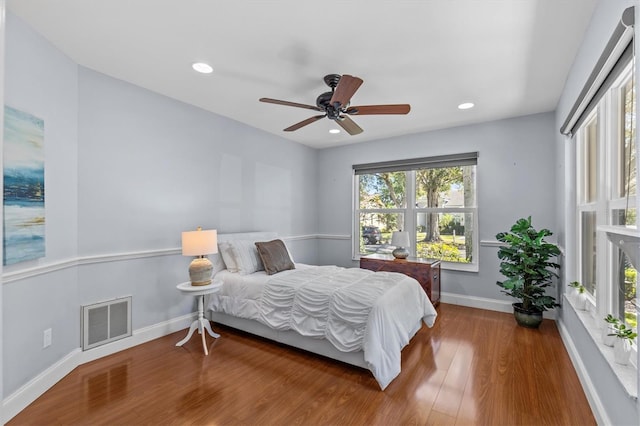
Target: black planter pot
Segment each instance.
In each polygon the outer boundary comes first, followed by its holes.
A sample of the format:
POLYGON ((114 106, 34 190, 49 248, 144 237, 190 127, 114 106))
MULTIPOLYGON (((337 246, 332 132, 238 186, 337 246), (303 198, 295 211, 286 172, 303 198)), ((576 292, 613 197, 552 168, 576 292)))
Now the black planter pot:
POLYGON ((513 303, 512 305, 514 309, 514 316, 518 325, 529 328, 538 328, 542 322, 543 318, 542 312, 538 311, 532 311, 526 310, 522 308, 522 303, 518 302, 519 303, 513 303))

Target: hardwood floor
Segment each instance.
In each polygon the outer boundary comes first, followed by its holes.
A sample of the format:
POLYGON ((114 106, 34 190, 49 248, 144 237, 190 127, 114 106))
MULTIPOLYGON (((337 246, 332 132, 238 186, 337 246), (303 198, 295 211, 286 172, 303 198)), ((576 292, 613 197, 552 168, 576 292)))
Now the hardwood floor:
POLYGON ((553 321, 545 320, 538 331, 516 326, 512 315, 440 303, 438 318, 433 328, 423 327, 402 354, 402 373, 382 393, 370 372, 273 343, 225 327, 213 325, 222 338, 209 343, 210 356, 204 356, 200 339, 194 337, 182 347, 174 347, 187 331, 182 331, 78 367, 13 419, 8 425, 78 424, 89 425, 187 424, 304 425, 326 424, 333 425, 468 425, 594 425, 595 420, 553 321))

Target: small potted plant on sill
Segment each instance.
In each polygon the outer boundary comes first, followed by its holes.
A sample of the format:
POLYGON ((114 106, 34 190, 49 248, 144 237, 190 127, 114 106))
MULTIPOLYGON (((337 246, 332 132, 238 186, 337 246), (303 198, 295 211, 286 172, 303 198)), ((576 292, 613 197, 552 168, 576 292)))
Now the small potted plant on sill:
POLYGON ((602 334, 602 338, 603 342, 606 346, 613 347, 616 339, 615 331, 616 332, 615 326, 619 323, 619 319, 609 314, 604 318, 605 324, 602 334))
POLYGON ((634 339, 637 337, 637 333, 623 323, 619 322, 614 325, 614 332, 609 335, 616 337, 614 345, 614 361, 619 364, 624 365, 628 364, 634 339))
POLYGON ((585 291, 585 287, 578 282, 574 281, 570 283, 569 282, 568 286, 574 289, 574 304, 576 309, 584 311, 586 308, 587 297, 585 291))
POLYGON ((560 265, 552 260, 561 253, 557 246, 546 241, 545 237, 552 235, 551 231, 544 229, 538 231, 533 228, 530 215, 527 219, 518 219, 508 232, 501 232, 496 235, 496 240, 506 244, 498 249, 498 257, 501 261, 500 266, 500 271, 507 279, 503 281, 497 281, 497 285, 502 287, 504 293, 521 301, 513 303, 514 315, 517 323, 523 327, 536 328, 542 323, 542 312, 558 306, 554 297, 545 293, 547 288, 552 284, 553 277, 559 277, 555 270, 559 269, 560 265))

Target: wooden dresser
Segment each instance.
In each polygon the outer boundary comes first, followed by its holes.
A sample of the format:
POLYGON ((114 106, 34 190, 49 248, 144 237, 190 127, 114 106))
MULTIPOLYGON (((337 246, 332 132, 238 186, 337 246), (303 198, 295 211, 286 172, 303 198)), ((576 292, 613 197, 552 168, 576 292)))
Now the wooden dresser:
POLYGON ((360 257, 360 268, 376 271, 399 272, 416 279, 420 284, 434 306, 438 306, 440 299, 440 261, 436 259, 426 259, 413 257, 409 257, 404 260, 395 259, 392 255, 377 254, 360 257))

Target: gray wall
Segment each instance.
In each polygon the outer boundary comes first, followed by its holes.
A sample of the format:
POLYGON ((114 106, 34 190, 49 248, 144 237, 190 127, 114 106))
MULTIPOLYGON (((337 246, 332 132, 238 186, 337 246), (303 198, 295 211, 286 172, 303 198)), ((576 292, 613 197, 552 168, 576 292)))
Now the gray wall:
MULTIPOLYGON (((559 130, 621 17, 623 10, 630 6, 636 6, 636 22, 635 39, 639 41, 640 3, 636 0, 621 0, 613 2, 605 0, 599 1, 569 75, 555 113, 556 118, 555 129, 558 182, 556 188, 556 216, 559 227, 559 240, 561 245, 565 246, 567 254, 563 276, 563 283, 573 281, 577 275, 576 266, 577 250, 568 243, 575 238, 574 222, 572 219, 575 191, 573 174, 575 169, 575 144, 560 134, 559 130)), ((613 373, 594 340, 585 329, 582 323, 570 306, 559 311, 557 319, 571 337, 584 372, 594 385, 594 390, 612 425, 637 425, 640 414, 640 403, 636 400, 631 399, 613 373)), ((636 88, 640 69, 640 64, 636 60, 636 88)), ((638 54, 636 41, 636 56, 638 54)))
POLYGON ((4 395, 9 395, 80 346, 80 305, 132 294, 134 330, 194 312, 194 299, 182 296, 174 287, 186 279, 189 258, 179 256, 180 232, 198 227, 217 229, 221 233, 261 230, 275 231, 283 237, 294 236, 290 246, 296 261, 313 263, 318 253, 314 236, 317 228, 316 195, 317 151, 78 66, 11 13, 7 14, 6 103, 45 119, 46 257, 5 268, 3 280, 3 373, 4 395), (41 348, 44 329, 53 328, 53 345, 47 349, 41 348))
MULTIPOLYGON (((281 236, 313 234, 316 228, 315 193, 316 151, 300 145, 92 71, 79 68, 79 180, 78 201, 79 252, 83 255, 100 255, 179 247, 181 232, 201 226, 205 229, 215 228, 221 233, 258 230, 276 231, 281 236)), ((144 305, 133 318, 135 329, 176 317, 192 304, 175 290, 175 284, 188 279, 185 275, 190 259, 175 256, 86 266, 79 269, 80 302, 85 303, 118 295, 133 294, 134 306, 144 305)), ((309 259, 292 244, 295 260, 313 262, 314 258, 309 259)), ((306 244, 316 245, 314 239, 306 244)))
MULTIPOLYGON (((45 126, 46 258, 5 267, 4 274, 35 268, 43 268, 54 263, 68 261, 77 257, 77 117, 78 111, 77 66, 21 22, 8 13, 6 31, 5 104, 43 118, 45 126)), ((73 269, 65 269, 21 280, 3 280, 3 384, 6 397, 26 382, 79 346, 79 318, 77 272, 73 269), (52 327, 53 346, 42 349, 43 331, 52 327)))
MULTIPOLYGON (((319 156, 319 220, 320 234, 350 235, 352 226, 352 164, 478 151, 477 192, 480 241, 495 241, 496 233, 508 230, 517 219, 531 215, 534 226, 554 230, 556 226, 554 203, 555 199, 555 146, 554 117, 552 113, 547 113, 389 139, 322 150, 319 156)), ((479 273, 442 271, 442 291, 464 296, 510 300, 501 294, 495 283, 499 278, 497 252, 495 247, 480 245, 479 273)), ((356 265, 351 259, 351 239, 321 239, 319 261, 324 264, 356 265)))
MULTIPOLYGON (((0 105, 4 105, 4 81, 5 69, 4 65, 5 61, 5 9, 6 5, 4 0, 0 0, 0 105)), ((2 367, 3 363, 3 326, 2 315, 0 315, 0 401, 4 400, 3 379, 2 367)), ((0 282, 0 313, 2 312, 1 308, 3 304, 3 290, 0 282)), ((4 129, 4 113, 0 117, 0 129, 4 129)), ((4 411, 1 405, 0 408, 0 419, 4 419, 4 411)), ((0 146, 3 146, 3 132, 0 132, 0 146)), ((3 154, 1 149, 0 152, 0 164, 2 164, 3 154)), ((0 256, 3 256, 3 247, 0 247, 0 256)), ((3 230, 0 228, 0 237, 3 237, 3 230)), ((3 268, 0 264, 0 273, 3 268)), ((0 175, 0 182, 3 179, 0 175)))

